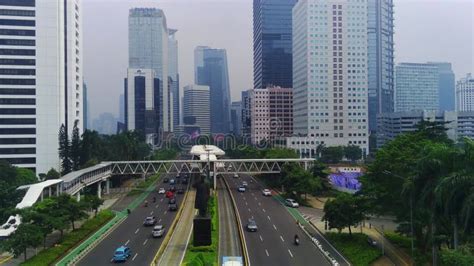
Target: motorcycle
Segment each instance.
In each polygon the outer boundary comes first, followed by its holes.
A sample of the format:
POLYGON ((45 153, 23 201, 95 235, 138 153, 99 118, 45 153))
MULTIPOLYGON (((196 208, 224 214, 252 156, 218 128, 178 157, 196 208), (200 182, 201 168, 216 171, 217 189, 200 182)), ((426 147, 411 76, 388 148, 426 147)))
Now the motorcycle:
POLYGON ((148 207, 148 202, 146 201, 145 200, 144 207, 148 207))
POLYGON ((297 236, 295 236, 294 243, 297 247, 298 246, 300 242, 299 237, 297 236))

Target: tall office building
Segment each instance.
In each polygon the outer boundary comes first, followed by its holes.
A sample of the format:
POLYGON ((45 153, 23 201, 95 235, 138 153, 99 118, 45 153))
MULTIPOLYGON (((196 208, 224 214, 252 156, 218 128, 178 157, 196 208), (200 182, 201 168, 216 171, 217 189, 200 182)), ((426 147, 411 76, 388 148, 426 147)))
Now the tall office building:
POLYGON ((253 0, 253 33, 254 65, 254 88, 265 88, 269 86, 278 86, 286 88, 292 88, 292 66, 293 62, 292 57, 292 9, 298 0, 253 0))
POLYGON ((401 63, 396 66, 395 94, 396 96, 395 108, 396 112, 404 112, 418 110, 437 111, 439 108, 439 74, 438 67, 432 64, 418 63, 401 63))
POLYGON ((202 58, 195 58, 195 62, 201 65, 196 66, 197 74, 197 85, 204 85, 209 86, 210 90, 211 104, 210 102, 211 122, 211 133, 230 133, 230 90, 228 70, 227 57, 225 49, 217 49, 197 47, 195 51, 195 57, 199 57, 202 56, 202 58))
POLYGON ((163 132, 173 132, 173 120, 172 109, 169 104, 172 102, 169 84, 169 53, 168 49, 169 39, 169 34, 165 15, 161 9, 151 8, 134 8, 129 10, 129 68, 136 69, 153 69, 156 76, 160 81, 159 121, 159 125, 163 130, 163 132))
MULTIPOLYGON (((118 121, 124 123, 125 121, 125 94, 121 94, 119 97, 119 116, 118 121)), ((125 86, 127 86, 126 84, 125 86)))
POLYGON ((441 62, 428 62, 427 64, 433 65, 438 67, 438 87, 439 103, 438 103, 440 111, 451 111, 455 110, 455 75, 452 69, 451 63, 441 62))
POLYGON ((463 78, 458 81, 456 85, 456 111, 474 111, 474 77, 469 73, 463 78))
POLYGON ((158 117, 160 109, 161 82, 156 76, 153 69, 135 69, 129 68, 127 77, 125 81, 124 99, 125 105, 125 124, 127 129, 137 131, 145 136, 148 143, 153 143, 154 138, 160 133, 159 130, 160 125, 158 117))
POLYGON ((242 127, 242 136, 245 138, 250 138, 251 134, 251 94, 252 90, 250 89, 251 90, 246 90, 241 92, 241 103, 242 115, 241 114, 242 123, 241 121, 242 127))
POLYGON ((242 133, 242 104, 241 100, 236 102, 232 102, 231 105, 231 131, 234 136, 240 136, 242 133))
POLYGON ((175 29, 169 29, 169 37, 168 48, 169 54, 168 58, 170 83, 170 90, 172 97, 171 96, 172 101, 173 117, 173 127, 174 127, 180 124, 180 93, 179 89, 180 87, 179 83, 178 62, 178 42, 175 37, 177 30, 175 29))
POLYGON ((377 127, 377 114, 384 113, 390 113, 394 111, 394 41, 393 37, 394 33, 393 0, 368 0, 368 53, 368 95, 369 103, 368 107, 369 117, 369 128, 370 132, 375 132, 377 127))
POLYGON ((23 1, 0 1, 0 123, 0 160, 5 160, 17 166, 33 169, 38 173, 45 173, 52 167, 60 169, 58 134, 60 127, 64 123, 70 136, 76 121, 82 134, 83 128, 82 25, 81 5, 79 0, 49 1, 21 0, 23 1))
POLYGON ((368 151, 368 94, 367 51, 368 47, 367 2, 358 0, 329 0, 324 2, 316 0, 300 0, 293 9, 293 132, 308 143, 307 149, 314 151, 317 145, 323 144, 327 146, 358 145, 366 154, 368 151))
POLYGON ((82 98, 83 106, 83 129, 85 130, 89 128, 89 117, 90 113, 89 108, 88 93, 87 86, 85 82, 83 82, 83 100, 82 98))
POLYGON ((198 84, 198 80, 199 68, 205 67, 204 66, 204 51, 211 48, 207 46, 197 46, 194 51, 194 83, 197 84, 198 84))
POLYGON ((209 135, 211 131, 210 106, 210 91, 209 86, 195 85, 189 85, 184 87, 183 94, 183 119, 184 125, 188 126, 192 125, 193 126, 199 127, 200 134, 205 135, 209 135))
POLYGON ((251 93, 251 140, 253 144, 257 144, 263 141, 269 141, 273 143, 275 141, 282 138, 291 136, 293 132, 293 111, 292 88, 270 87, 263 89, 254 89, 251 93))

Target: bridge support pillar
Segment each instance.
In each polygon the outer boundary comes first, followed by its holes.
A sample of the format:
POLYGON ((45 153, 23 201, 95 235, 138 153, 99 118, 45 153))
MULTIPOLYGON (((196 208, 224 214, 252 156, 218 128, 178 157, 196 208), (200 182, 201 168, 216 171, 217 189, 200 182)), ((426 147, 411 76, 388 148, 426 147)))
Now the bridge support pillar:
POLYGON ((97 183, 97 197, 100 198, 101 198, 102 194, 102 181, 101 181, 97 183))
POLYGON ((49 197, 53 196, 52 195, 52 188, 50 185, 49 190, 49 197))
POLYGON ((76 198, 79 203, 81 198, 80 191, 76 194, 76 198))
POLYGON ((41 193, 41 201, 43 201, 44 197, 44 189, 41 193))
POLYGON ((105 190, 105 194, 109 194, 110 192, 110 181, 108 178, 106 181, 105 190))

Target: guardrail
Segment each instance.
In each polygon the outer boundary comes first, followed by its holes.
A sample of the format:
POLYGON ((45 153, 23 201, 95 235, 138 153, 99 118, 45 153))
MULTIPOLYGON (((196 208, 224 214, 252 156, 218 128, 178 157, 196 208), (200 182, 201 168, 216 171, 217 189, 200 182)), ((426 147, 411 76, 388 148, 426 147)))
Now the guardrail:
POLYGON ((183 212, 184 208, 187 203, 188 192, 189 192, 191 182, 189 182, 186 192, 183 198, 183 204, 180 205, 179 209, 175 218, 173 222, 169 228, 168 232, 162 242, 150 265, 150 266, 154 266, 158 264, 159 258, 163 255, 164 251, 170 240, 173 232, 177 224, 177 223, 180 219, 183 212))
POLYGON ((243 228, 239 212, 238 211, 236 203, 232 193, 228 184, 224 177, 221 177, 224 182, 224 183, 229 194, 231 199, 233 208, 237 222, 239 234, 241 242, 242 252, 244 259, 244 265, 249 266, 250 266, 250 262, 248 254, 246 242, 243 231, 243 228))

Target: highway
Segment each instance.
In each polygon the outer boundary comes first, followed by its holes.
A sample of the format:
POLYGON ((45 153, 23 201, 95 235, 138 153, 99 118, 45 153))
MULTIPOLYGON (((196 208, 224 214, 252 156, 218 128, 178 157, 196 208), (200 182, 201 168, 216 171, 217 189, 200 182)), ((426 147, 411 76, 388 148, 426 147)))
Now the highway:
POLYGON ((242 256, 242 250, 240 241, 240 237, 236 220, 236 216, 234 212, 233 205, 232 201, 228 192, 222 179, 218 179, 217 187, 218 201, 219 227, 219 248, 218 252, 219 256, 219 265, 222 265, 222 256, 242 256))
POLYGON ((255 219, 258 227, 258 232, 244 232, 251 265, 282 265, 286 266, 291 265, 330 265, 324 256, 304 234, 297 226, 295 221, 285 208, 284 206, 272 197, 266 197, 262 195, 262 189, 255 181, 251 182, 251 177, 247 175, 241 174, 239 178, 225 177, 234 196, 244 228, 249 218, 255 219), (242 181, 248 181, 248 186, 246 192, 237 192, 238 186, 242 184, 242 181), (299 246, 294 245, 294 237, 297 233, 301 241, 299 246))
MULTIPOLYGON (((166 234, 169 234, 168 229, 176 216, 176 212, 168 212, 168 201, 163 194, 158 194, 156 190, 147 197, 148 207, 144 207, 143 203, 134 210, 131 213, 125 220, 90 252, 83 259, 78 262, 78 265, 90 266, 93 265, 105 265, 109 264, 116 248, 123 244, 131 248, 131 256, 125 264, 134 265, 149 265, 153 259, 163 240, 164 236, 160 238, 153 238, 151 234, 153 226, 145 227, 142 223, 147 216, 155 216, 157 220, 157 224, 162 224, 166 229, 166 234), (153 197, 156 197, 157 202, 153 203, 153 197)), ((174 178, 176 174, 163 175, 157 183, 157 188, 162 187, 166 189, 171 185, 163 184, 162 181, 165 176, 169 178, 174 178)), ((183 194, 177 194, 178 207, 182 202, 183 194)), ((186 186, 179 183, 176 187, 181 186, 186 186)))

